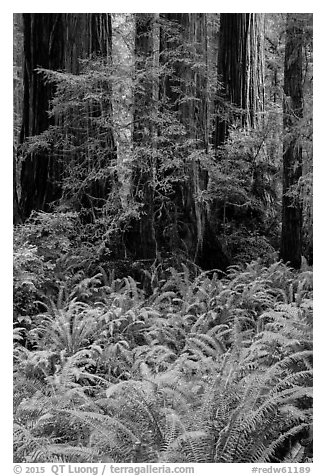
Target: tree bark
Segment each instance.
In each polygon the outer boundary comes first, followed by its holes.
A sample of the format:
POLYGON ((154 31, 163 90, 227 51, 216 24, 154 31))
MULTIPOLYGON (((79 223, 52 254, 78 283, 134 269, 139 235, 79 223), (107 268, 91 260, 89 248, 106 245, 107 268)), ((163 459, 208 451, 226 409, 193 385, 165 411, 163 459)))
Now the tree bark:
POLYGON ((135 27, 134 18, 134 14, 115 14, 112 14, 112 25, 113 29, 112 40, 112 62, 113 72, 117 79, 112 81, 112 116, 117 160, 119 184, 119 192, 122 209, 126 213, 130 207, 131 189, 131 178, 133 147, 133 117, 134 101, 133 80, 135 68, 134 61, 135 27))
MULTIPOLYGON (((34 69, 40 67, 51 69, 59 69, 62 65, 63 60, 62 37, 62 14, 28 14, 23 14, 24 30, 24 88, 23 117, 21 133, 21 144, 26 138, 40 133, 47 129, 50 123, 47 113, 49 106, 49 101, 53 94, 53 86, 45 83, 42 78, 34 69)), ((26 157, 22 164, 21 177, 21 198, 20 205, 24 218, 28 217, 32 210, 44 210, 49 203, 57 197, 53 184, 55 173, 51 157, 46 153, 35 153, 26 157)))
POLYGON ((282 212, 282 225, 281 246, 280 255, 284 262, 289 262, 292 267, 296 268, 300 268, 301 264, 302 244, 302 204, 295 188, 302 174, 302 147, 297 129, 298 123, 303 114, 303 38, 302 15, 298 14, 287 14, 286 33, 285 61, 284 66, 284 90, 283 113, 283 124, 285 136, 283 148, 283 189, 282 212))
POLYGON ((264 14, 244 13, 230 14, 220 14, 220 24, 218 66, 218 79, 222 86, 221 92, 216 102, 216 122, 214 144, 216 148, 225 142, 230 125, 235 122, 239 122, 243 126, 255 127, 260 117, 259 113, 264 111, 264 49, 263 44, 264 14))
POLYGON ((22 222, 21 214, 19 205, 20 185, 18 164, 17 149, 22 120, 23 90, 22 61, 23 63, 23 23, 22 14, 13 14, 13 24, 14 28, 13 35, 14 48, 13 67, 14 72, 13 79, 14 79, 13 92, 14 99, 13 104, 14 108, 14 136, 13 159, 13 223, 17 224, 22 222))
POLYGON ((156 234, 156 227, 154 215, 154 191, 157 169, 156 158, 157 138, 158 89, 159 78, 158 74, 159 62, 159 41, 160 27, 158 22, 159 14, 135 14, 136 33, 135 38, 135 59, 136 83, 134 91, 134 120, 133 137, 135 160, 133 164, 132 185, 132 191, 133 197, 139 209, 139 219, 135 221, 128 237, 128 247, 138 259, 155 259, 158 255, 158 244, 156 234))
MULTIPOLYGON (((23 15, 24 37, 24 93, 22 127, 19 141, 23 143, 27 138, 41 133, 55 123, 55 118, 49 118, 48 112, 55 89, 53 85, 46 82, 41 74, 37 73, 36 68, 42 68, 52 70, 64 70, 77 74, 79 70, 79 58, 88 56, 92 54, 101 55, 109 55, 111 50, 111 22, 109 14, 69 14, 27 13, 23 15)), ((58 183, 62 171, 49 151, 38 153, 31 153, 23 159, 21 171, 21 192, 20 207, 24 218, 28 217, 33 210, 49 210, 50 204, 60 197, 61 192, 58 183)))
POLYGON ((161 89, 161 97, 167 97, 179 115, 180 121, 185 128, 185 138, 191 143, 186 154, 184 171, 185 181, 177 192, 175 199, 178 204, 181 218, 184 224, 184 230, 176 228, 179 237, 186 246, 188 257, 205 269, 219 268, 224 269, 229 264, 217 237, 214 233, 208 220, 208 211, 204 200, 202 200, 203 193, 207 189, 208 175, 202 166, 200 156, 207 153, 209 140, 208 105, 208 88, 207 43, 208 39, 207 24, 207 15, 201 13, 195 14, 191 13, 173 14, 162 14, 165 20, 175 24, 180 33, 172 41, 165 38, 164 31, 161 37, 161 51, 177 51, 181 46, 183 56, 176 60, 171 73, 166 76, 161 89))

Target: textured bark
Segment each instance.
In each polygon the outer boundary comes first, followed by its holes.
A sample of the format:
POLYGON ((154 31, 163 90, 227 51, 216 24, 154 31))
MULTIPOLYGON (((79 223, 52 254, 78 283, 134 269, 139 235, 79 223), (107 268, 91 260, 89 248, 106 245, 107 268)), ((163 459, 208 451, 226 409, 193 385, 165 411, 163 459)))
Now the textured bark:
POLYGON ((206 152, 208 148, 208 102, 207 88, 208 82, 207 59, 207 15, 202 13, 186 13, 174 14, 162 14, 163 18, 175 23, 180 28, 181 36, 173 41, 166 42, 164 33, 161 37, 161 52, 165 49, 176 50, 182 44, 187 44, 187 55, 190 51, 189 61, 177 61, 174 66, 173 73, 167 75, 161 89, 161 96, 169 98, 178 112, 181 123, 185 126, 187 139, 193 140, 192 158, 185 163, 185 176, 189 178, 176 195, 185 225, 185 231, 181 232, 180 237, 187 247, 189 257, 205 269, 219 268, 224 269, 228 263, 218 239, 214 234, 208 221, 206 207, 201 198, 202 192, 206 190, 208 179, 207 173, 201 166, 196 150, 206 152))
MULTIPOLYGON (((77 74, 79 70, 78 58, 95 54, 110 55, 110 45, 111 31, 110 16, 106 14, 66 14, 28 13, 23 15, 24 35, 24 85, 23 118, 20 140, 22 144, 28 137, 39 134, 47 129, 55 120, 48 117, 49 103, 54 93, 54 86, 45 82, 43 77, 36 72, 36 68, 43 68, 53 70, 64 70, 77 74)), ((49 152, 30 154, 23 160, 21 174, 21 196, 20 205, 24 218, 28 217, 32 210, 48 210, 52 201, 60 197, 60 188, 57 183, 60 176, 60 168, 49 152)))
POLYGON ((302 175, 302 147, 295 129, 303 115, 303 38, 302 15, 298 14, 287 14, 285 58, 284 71, 284 91, 283 114, 283 122, 285 137, 283 152, 283 190, 282 213, 282 225, 281 248, 280 255, 284 262, 288 262, 295 268, 300 268, 301 264, 302 244, 302 205, 298 196, 289 196, 289 192, 298 184, 298 181, 302 175))
MULTIPOLYGON (((175 24, 177 32, 174 39, 167 41, 163 30, 161 37, 161 51, 177 50, 181 45, 186 43, 190 61, 177 60, 173 66, 173 71, 164 78, 161 89, 161 97, 168 99, 178 113, 180 122, 185 126, 187 138, 196 141, 194 148, 206 149, 208 141, 207 132, 207 94, 205 73, 202 68, 192 69, 190 64, 207 57, 206 40, 207 34, 205 14, 181 13, 162 14, 163 19, 175 24)), ((185 176, 189 177, 183 188, 176 195, 176 201, 179 201, 179 208, 183 206, 182 217, 185 226, 185 230, 180 230, 177 223, 175 227, 188 249, 189 257, 195 260, 203 247, 203 232, 205 224, 205 212, 201 208, 197 200, 202 188, 205 187, 206 178, 205 174, 201 173, 197 159, 193 158, 190 162, 185 164, 185 176)))
MULTIPOLYGON (((21 143, 30 136, 43 132, 50 124, 47 112, 49 105, 49 101, 53 94, 53 86, 44 83, 43 78, 34 70, 39 67, 51 69, 58 69, 63 67, 62 28, 62 14, 23 14, 24 28, 24 89, 23 120, 21 134, 21 143)), ((27 217, 33 209, 45 209, 47 204, 56 198, 56 193, 53 186, 53 181, 55 177, 52 161, 48 154, 32 154, 25 158, 22 164, 21 179, 22 192, 20 205, 24 216, 27 217)))
POLYGON ((264 21, 264 14, 246 13, 239 13, 235 14, 220 14, 220 30, 218 64, 218 70, 219 80, 222 84, 222 90, 216 105, 217 116, 214 141, 216 147, 224 143, 228 135, 229 125, 238 120, 244 126, 254 127, 259 119, 259 112, 264 111, 264 50, 263 43, 264 21), (231 114, 229 104, 235 106, 235 110, 231 114))
MULTIPOLYGON (((203 62, 201 69, 193 71, 186 71, 189 79, 189 89, 187 93, 191 97, 195 97, 196 101, 191 101, 189 109, 187 108, 182 112, 185 124, 188 124, 190 137, 196 140, 196 147, 204 151, 208 151, 208 126, 207 81, 207 22, 206 13, 187 14, 187 40, 193 44, 194 51, 194 55, 203 62)), ((195 247, 194 260, 202 264, 203 257, 206 253, 204 240, 205 236, 205 229, 207 226, 207 212, 204 204, 200 203, 200 198, 202 191, 206 190, 208 179, 207 172, 201 169, 199 159, 192 159, 191 164, 190 180, 186 196, 186 207, 191 211, 192 219, 195 225, 194 239, 196 244, 195 247)))
POLYGON ((19 142, 19 136, 21 127, 22 119, 23 91, 22 63, 23 59, 23 23, 22 14, 13 14, 13 24, 14 28, 13 35, 14 48, 13 65, 13 96, 14 102, 13 106, 14 112, 14 137, 13 160, 13 223, 16 224, 22 222, 19 204, 20 186, 18 163, 17 150, 17 146, 19 142))
POLYGON ((134 107, 133 86, 133 80, 135 69, 134 58, 135 28, 134 15, 129 13, 119 14, 112 14, 112 63, 114 75, 119 79, 112 81, 112 116, 114 127, 114 137, 116 146, 117 166, 118 164, 119 191, 120 199, 123 211, 127 211, 130 205, 131 183, 131 176, 133 149, 133 112, 134 107))
POLYGON ((158 246, 154 218, 154 200, 153 185, 156 175, 156 159, 155 155, 157 134, 155 121, 158 105, 158 77, 155 72, 159 65, 159 36, 160 28, 158 22, 158 14, 135 14, 136 29, 135 42, 136 70, 139 76, 139 84, 135 87, 134 104, 134 121, 133 140, 136 150, 136 160, 133 167, 133 192, 136 202, 141 202, 140 219, 135 223, 129 238, 129 247, 139 259, 154 259, 158 253, 158 246), (145 74, 151 70, 153 74, 145 74), (147 147, 147 153, 142 151, 147 147))

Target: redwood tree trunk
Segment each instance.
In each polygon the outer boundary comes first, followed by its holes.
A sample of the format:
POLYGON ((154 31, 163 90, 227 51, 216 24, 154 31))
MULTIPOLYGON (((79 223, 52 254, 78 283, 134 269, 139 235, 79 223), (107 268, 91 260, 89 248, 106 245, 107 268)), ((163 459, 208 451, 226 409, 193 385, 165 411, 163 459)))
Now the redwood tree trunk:
POLYGON ((135 40, 135 67, 139 77, 139 84, 135 87, 134 104, 134 124, 133 139, 136 158, 133 169, 133 195, 136 202, 140 207, 140 218, 135 222, 129 237, 128 248, 140 259, 155 259, 158 252, 154 214, 154 181, 156 173, 156 160, 155 156, 157 132, 156 121, 156 116, 158 105, 158 77, 155 71, 159 65, 159 38, 160 28, 158 22, 158 14, 135 14, 136 31, 135 40))
MULTIPOLYGON (((228 138, 230 126, 234 125, 239 127, 248 129, 258 127, 264 108, 264 46, 263 42, 264 22, 264 14, 249 13, 223 14, 220 17, 219 43, 217 67, 218 75, 218 88, 215 106, 216 119, 213 143, 218 160, 218 149, 225 144, 228 138)), ((219 229, 221 221, 224 225, 229 212, 226 202, 216 200, 211 204, 210 220, 219 229)), ((253 182, 252 189, 260 181, 255 166, 253 158, 253 182)))
POLYGON ((19 204, 19 196, 20 192, 19 183, 19 171, 17 168, 18 159, 17 154, 17 149, 21 127, 22 117, 23 93, 22 61, 23 59, 23 14, 13 14, 13 24, 14 28, 13 35, 14 50, 13 61, 13 68, 14 76, 13 93, 14 99, 13 103, 14 115, 14 136, 13 159, 13 223, 17 224, 22 222, 19 204))
MULTIPOLYGON (((36 68, 41 68, 53 70, 65 70, 69 72, 78 73, 79 66, 78 59, 93 54, 107 54, 110 50, 110 43, 111 27, 109 14, 69 14, 27 13, 23 15, 24 37, 24 90, 22 126, 20 140, 21 144, 29 137, 41 133, 54 123, 54 119, 49 119, 48 112, 54 92, 53 84, 46 83, 43 76, 37 73, 36 68)), ((48 210, 51 203, 60 197, 60 188, 58 184, 61 172, 59 165, 50 152, 45 151, 27 155, 22 163, 21 174, 21 194, 20 207, 24 218, 28 217, 33 210, 48 210)))
MULTIPOLYGON (((47 129, 50 123, 47 113, 49 106, 49 101, 53 93, 53 86, 44 83, 42 77, 34 70, 39 67, 50 69, 59 69, 62 65, 63 56, 62 41, 62 14, 28 14, 23 14, 24 30, 24 86, 23 117, 21 135, 21 143, 30 136, 38 134, 47 129)), ((22 164, 21 177, 21 184, 22 190, 20 207, 25 218, 35 209, 45 210, 47 204, 57 197, 52 182, 54 178, 52 161, 48 154, 35 153, 26 157, 22 164)))
POLYGON ((302 244, 302 205, 298 196, 294 189, 302 175, 302 149, 296 128, 300 119, 303 115, 303 38, 302 19, 300 14, 287 14, 284 80, 283 124, 285 136, 283 148, 283 190, 282 213, 282 224, 281 247, 280 255, 284 262, 288 262, 295 268, 300 268, 301 264, 302 244), (290 195, 289 192, 295 192, 290 195))
POLYGON ((206 14, 183 13, 162 14, 164 19, 175 24, 180 33, 173 41, 165 39, 164 28, 162 28, 161 43, 161 51, 178 51, 183 44, 185 48, 182 58, 176 60, 171 73, 166 76, 161 88, 161 97, 166 98, 173 104, 180 121, 185 126, 185 138, 194 144, 188 148, 189 158, 185 157, 184 170, 185 181, 179 185, 180 190, 176 189, 175 200, 180 214, 179 219, 184 224, 184 229, 179 229, 179 224, 174 224, 180 240, 187 246, 188 257, 206 269, 218 268, 222 269, 226 267, 228 263, 217 238, 211 230, 207 217, 206 203, 200 201, 200 197, 207 187, 207 173, 201 166, 199 156, 200 152, 207 152, 208 146, 208 138, 207 71, 207 19, 206 14))
POLYGON ((224 143, 228 135, 229 125, 238 120, 244 126, 255 127, 260 113, 264 108, 264 48, 263 44, 264 14, 248 13, 222 14, 220 16, 220 28, 218 62, 218 78, 222 85, 221 92, 216 102, 216 110, 217 116, 214 141, 216 147, 224 143))

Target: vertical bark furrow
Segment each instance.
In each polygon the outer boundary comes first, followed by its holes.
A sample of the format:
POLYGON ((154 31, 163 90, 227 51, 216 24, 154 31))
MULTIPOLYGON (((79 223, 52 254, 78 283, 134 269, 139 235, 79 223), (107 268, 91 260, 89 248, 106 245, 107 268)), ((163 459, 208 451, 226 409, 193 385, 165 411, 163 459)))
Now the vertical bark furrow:
POLYGON ((302 19, 300 14, 287 14, 285 58, 284 69, 284 90, 283 113, 283 124, 285 137, 283 148, 283 191, 282 214, 281 258, 295 268, 300 268, 301 264, 302 242, 302 204, 295 188, 302 174, 302 146, 300 142, 300 138, 296 132, 298 123, 303 116, 303 34, 302 19))
MULTIPOLYGON (((56 14, 29 13, 23 14, 24 36, 24 85, 23 114, 20 140, 21 144, 29 137, 42 133, 50 126, 55 124, 55 118, 49 118, 48 113, 55 89, 53 85, 45 81, 43 76, 36 71, 37 67, 52 70, 63 70, 77 75, 80 70, 79 59, 97 55, 107 56, 111 54, 111 25, 110 14, 56 14)), ((26 156, 22 164, 21 175, 21 196, 20 205, 24 219, 28 217, 32 210, 47 210, 52 201, 59 198, 61 193, 58 184, 62 170, 49 151, 31 153, 26 156)))

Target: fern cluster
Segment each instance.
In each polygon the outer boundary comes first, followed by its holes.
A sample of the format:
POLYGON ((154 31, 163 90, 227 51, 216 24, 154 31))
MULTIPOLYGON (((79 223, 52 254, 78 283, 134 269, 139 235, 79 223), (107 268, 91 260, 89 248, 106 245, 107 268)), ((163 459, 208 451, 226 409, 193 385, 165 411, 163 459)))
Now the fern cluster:
POLYGON ((29 327, 16 327, 14 353, 15 384, 14 405, 14 457, 17 462, 69 461, 73 462, 110 460, 116 462, 250 462, 309 461, 311 457, 312 401, 312 272, 308 270, 296 273, 280 262, 267 267, 255 261, 243 269, 232 267, 222 279, 217 273, 200 273, 193 277, 186 266, 181 272, 171 268, 165 272, 165 280, 153 279, 153 293, 148 297, 132 278, 116 279, 102 271, 92 279, 84 279, 68 293, 61 290, 56 301, 44 298, 42 305, 43 311, 33 316, 29 327))

